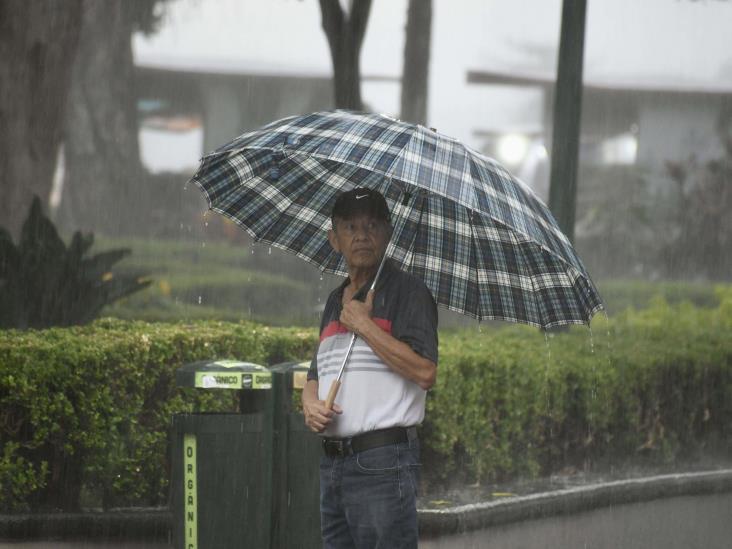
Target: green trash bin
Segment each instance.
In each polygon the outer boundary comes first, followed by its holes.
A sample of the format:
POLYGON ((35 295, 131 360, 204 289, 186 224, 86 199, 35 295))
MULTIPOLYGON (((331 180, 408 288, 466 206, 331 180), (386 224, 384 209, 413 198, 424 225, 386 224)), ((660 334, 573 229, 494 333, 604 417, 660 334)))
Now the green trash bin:
POLYGON ((273 413, 272 374, 262 366, 246 362, 228 360, 197 362, 180 367, 176 376, 179 385, 207 390, 240 390, 240 413, 199 413, 174 415, 172 422, 172 460, 170 503, 173 519, 173 540, 175 548, 194 549, 241 548, 267 548, 271 546, 272 500, 273 413))
POLYGON ((273 375, 274 423, 273 427, 275 434, 273 482, 274 504, 273 510, 272 547, 279 549, 295 548, 302 549, 314 549, 322 547, 320 528, 319 493, 319 463, 322 450, 321 439, 305 426, 300 404, 301 391, 305 384, 309 362, 287 362, 269 368, 273 375))

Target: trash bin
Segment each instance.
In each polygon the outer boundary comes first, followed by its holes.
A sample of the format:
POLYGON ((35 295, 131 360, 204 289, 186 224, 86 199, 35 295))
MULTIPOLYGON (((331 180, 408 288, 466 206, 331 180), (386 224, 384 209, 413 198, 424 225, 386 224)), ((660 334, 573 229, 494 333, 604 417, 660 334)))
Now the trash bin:
POLYGON ((321 547, 319 496, 319 461, 322 451, 320 439, 306 427, 299 403, 302 390, 305 384, 309 362, 287 362, 270 367, 274 382, 273 388, 274 412, 273 426, 275 434, 273 482, 274 506, 273 512, 272 547, 281 548, 315 549, 321 547))
POLYGON ((174 415, 172 422, 172 460, 170 503, 173 519, 173 540, 175 548, 196 549, 233 548, 267 548, 271 546, 272 507, 273 419, 272 374, 262 366, 245 362, 228 360, 198 362, 182 366, 175 375, 179 385, 209 390, 240 390, 240 413, 199 413, 174 415))

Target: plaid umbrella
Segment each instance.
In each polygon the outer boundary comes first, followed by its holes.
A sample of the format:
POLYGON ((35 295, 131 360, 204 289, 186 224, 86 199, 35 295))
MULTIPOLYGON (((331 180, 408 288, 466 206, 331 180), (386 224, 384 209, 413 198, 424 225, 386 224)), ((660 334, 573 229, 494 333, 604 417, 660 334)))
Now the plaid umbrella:
POLYGON ((292 252, 329 273, 348 274, 342 256, 333 251, 327 239, 332 205, 339 193, 359 186, 375 189, 384 195, 392 213, 394 232, 386 253, 406 270, 422 278, 441 306, 476 318, 520 322, 545 328, 572 323, 587 323, 602 306, 601 298, 577 255, 547 208, 529 188, 493 160, 438 132, 380 115, 336 110, 286 118, 242 135, 205 157, 192 180, 205 193, 211 209, 228 217, 246 229, 254 239, 292 252))

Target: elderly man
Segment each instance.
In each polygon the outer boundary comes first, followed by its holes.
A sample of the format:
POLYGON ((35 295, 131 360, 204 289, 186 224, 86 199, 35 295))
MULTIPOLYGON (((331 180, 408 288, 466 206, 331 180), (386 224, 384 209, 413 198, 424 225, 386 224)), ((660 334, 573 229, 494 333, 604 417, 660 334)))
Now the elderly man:
POLYGON ((322 435, 324 452, 320 466, 322 536, 325 548, 384 548, 417 547, 416 495, 419 479, 419 444, 416 431, 424 416, 426 391, 435 383, 437 359, 437 314, 435 302, 422 280, 404 272, 387 259, 373 291, 368 291, 379 268, 391 235, 390 214, 384 197, 376 191, 358 188, 340 195, 334 204, 329 239, 332 247, 344 257, 350 277, 330 294, 321 322, 319 347, 311 365, 303 396, 304 420, 310 429, 322 435), (343 377, 343 382, 332 410, 324 404, 331 384, 336 378, 353 333, 358 336, 343 377))

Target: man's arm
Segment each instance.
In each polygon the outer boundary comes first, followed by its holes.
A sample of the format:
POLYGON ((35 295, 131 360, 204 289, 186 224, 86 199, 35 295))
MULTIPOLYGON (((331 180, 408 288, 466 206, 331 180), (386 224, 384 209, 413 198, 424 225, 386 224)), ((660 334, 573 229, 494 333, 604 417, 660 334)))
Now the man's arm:
POLYGON ((425 391, 435 384, 437 366, 430 360, 419 355, 407 344, 397 339, 382 329, 372 321, 371 314, 373 303, 374 292, 370 290, 364 303, 354 299, 344 306, 340 319, 341 323, 364 340, 387 366, 404 377, 416 383, 425 391))
POLYGON ((333 420, 334 414, 342 414, 342 409, 335 402, 332 410, 327 408, 324 401, 318 399, 318 389, 319 385, 317 380, 309 380, 304 387, 302 395, 303 411, 305 418, 305 423, 313 432, 322 432, 333 420))

